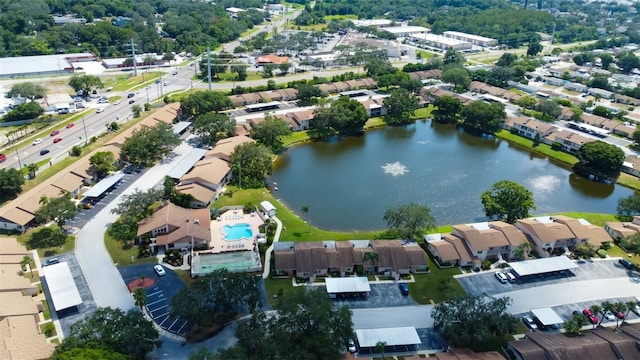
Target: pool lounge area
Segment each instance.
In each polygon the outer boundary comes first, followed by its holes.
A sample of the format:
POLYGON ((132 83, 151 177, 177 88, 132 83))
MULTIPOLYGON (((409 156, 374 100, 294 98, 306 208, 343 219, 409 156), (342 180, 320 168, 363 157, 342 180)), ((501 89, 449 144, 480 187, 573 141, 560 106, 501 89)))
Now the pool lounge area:
POLYGON ((231 210, 222 214, 216 219, 211 221, 211 239, 210 248, 206 253, 222 253, 226 252, 254 250, 256 246, 256 236, 259 232, 259 226, 263 224, 263 220, 257 213, 245 214, 240 210, 231 210))

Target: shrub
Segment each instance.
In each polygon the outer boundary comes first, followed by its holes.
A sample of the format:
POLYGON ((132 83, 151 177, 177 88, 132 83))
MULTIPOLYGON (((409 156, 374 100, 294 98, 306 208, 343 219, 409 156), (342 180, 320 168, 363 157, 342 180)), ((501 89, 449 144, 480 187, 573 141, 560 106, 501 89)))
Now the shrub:
POLYGON ((601 249, 597 251, 597 255, 601 258, 606 258, 607 254, 606 250, 602 249, 601 249))

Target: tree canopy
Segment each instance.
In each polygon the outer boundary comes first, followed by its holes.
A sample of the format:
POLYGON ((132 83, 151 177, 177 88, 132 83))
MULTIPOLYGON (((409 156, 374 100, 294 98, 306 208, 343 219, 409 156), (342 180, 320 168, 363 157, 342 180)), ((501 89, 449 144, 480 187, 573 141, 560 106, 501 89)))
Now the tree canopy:
POLYGON ((105 349, 125 355, 130 359, 144 359, 147 353, 151 352, 155 347, 159 347, 161 343, 158 339, 159 334, 152 323, 144 318, 141 312, 134 310, 125 313, 123 310, 108 308, 99 308, 86 318, 71 325, 70 332, 56 349, 55 355, 60 355, 77 348, 90 348, 105 349))
POLYGON ((617 206, 617 214, 620 216, 625 218, 629 220, 634 216, 640 215, 640 196, 634 194, 624 198, 619 198, 617 206))
POLYGON ((523 186, 515 182, 507 180, 502 180, 492 185, 491 189, 482 193, 481 200, 486 216, 490 218, 495 218, 503 220, 509 223, 515 223, 516 220, 528 217, 530 210, 536 209, 532 192, 523 186))
POLYGON ((506 312, 507 306, 511 303, 511 299, 507 297, 497 298, 481 295, 461 297, 435 305, 431 315, 434 320, 434 327, 452 346, 462 346, 474 348, 484 342, 496 337, 503 337, 515 331, 517 320, 511 315, 506 312))
POLYGON ((208 145, 215 145, 217 141, 235 135, 235 130, 236 122, 226 114, 210 112, 209 113, 201 114, 196 116, 192 126, 194 134, 198 136, 202 142, 208 145))
POLYGON ((77 347, 65 351, 55 352, 48 360, 93 360, 97 359, 104 360, 129 360, 130 357, 110 349, 97 347, 77 347))
POLYGON ((103 152, 97 152, 89 158, 89 162, 96 174, 99 179, 103 178, 110 172, 116 170, 115 162, 116 162, 114 154, 110 151, 105 151, 103 152))
POLYGON ((5 201, 16 197, 22 190, 22 186, 24 185, 25 181, 24 177, 20 171, 13 168, 7 169, 0 169, 0 201, 5 201))
POLYGON ((146 217, 149 213, 148 209, 153 204, 163 199, 163 191, 156 189, 150 189, 146 191, 137 190, 130 194, 123 195, 120 201, 117 205, 111 212, 120 216, 117 221, 111 224, 108 230, 108 234, 117 240, 126 244, 134 240, 137 234, 138 222, 146 217))
POLYGON ((197 91, 185 96, 180 102, 180 117, 184 119, 188 119, 193 116, 202 115, 211 112, 218 112, 233 108, 233 104, 227 95, 224 93, 216 91, 197 91))
POLYGON ((132 134, 125 140, 122 146, 120 156, 120 161, 138 166, 148 166, 153 164, 162 159, 165 155, 169 154, 174 147, 180 144, 181 140, 173 131, 171 125, 161 122, 153 127, 143 125, 141 128, 134 130, 132 134))
POLYGON ((598 179, 608 181, 615 181, 619 176, 625 156, 624 152, 617 146, 597 140, 598 141, 589 142, 581 146, 575 154, 579 161, 573 168, 576 173, 587 176, 593 175, 598 179))
POLYGON ((63 228, 67 221, 72 220, 79 211, 79 210, 75 203, 72 200, 70 193, 64 192, 59 198, 50 198, 43 196, 40 200, 40 207, 36 212, 36 218, 38 222, 43 223, 54 221, 61 228, 63 228))
POLYGON ((445 95, 437 98, 433 103, 435 108, 432 112, 433 117, 434 121, 439 123, 450 124, 454 124, 458 122, 459 114, 462 108, 461 100, 450 96, 445 95))
POLYGON ((282 140, 282 136, 287 136, 291 134, 291 130, 288 124, 284 120, 267 114, 262 122, 255 125, 250 131, 250 136, 267 147, 269 147, 274 154, 280 153, 284 148, 284 144, 282 140))
POLYGON ((77 92, 82 90, 84 95, 87 95, 91 93, 92 89, 105 87, 102 81, 99 76, 93 75, 73 75, 68 82, 69 86, 77 92))
POLYGON ((316 107, 314 117, 314 127, 310 133, 310 137, 318 139, 325 139, 336 133, 346 135, 352 135, 361 133, 368 118, 366 111, 363 105, 356 100, 343 96, 336 100, 316 107))
POLYGON ((20 96, 32 100, 39 98, 44 98, 46 91, 44 87, 38 84, 30 82, 26 82, 24 83, 17 83, 13 85, 7 95, 10 97, 20 96))
POLYGON ((321 89, 313 84, 306 82, 295 85, 297 92, 297 97, 301 106, 308 106, 314 104, 317 98, 322 98, 328 96, 321 89))
POLYGON ((35 101, 28 101, 18 105, 7 113, 2 119, 2 121, 7 122, 11 122, 15 121, 35 119, 44 113, 44 109, 35 101))
POLYGON ((389 230, 403 239, 417 239, 421 237, 422 231, 436 228, 435 220, 431 213, 430 207, 415 203, 405 204, 389 208, 385 212, 383 219, 387 222, 387 226, 389 230))
POLYGON ((477 100, 466 106, 461 110, 460 115, 462 119, 462 126, 467 130, 473 133, 478 133, 493 134, 500 129, 500 124, 502 120, 506 118, 505 108, 503 104, 495 102, 493 103, 489 103, 479 100, 477 100))
POLYGON ((388 113, 385 117, 385 121, 388 125, 395 126, 402 126, 411 123, 411 118, 415 113, 419 106, 419 99, 407 90, 401 88, 399 89, 395 89, 391 92, 391 96, 384 98, 384 105, 388 108, 388 113))
POLYGON ((235 147, 234 151, 229 158, 234 177, 238 182, 240 187, 249 188, 258 188, 264 185, 264 180, 266 176, 271 174, 272 170, 272 152, 265 146, 258 143, 245 143, 235 147))

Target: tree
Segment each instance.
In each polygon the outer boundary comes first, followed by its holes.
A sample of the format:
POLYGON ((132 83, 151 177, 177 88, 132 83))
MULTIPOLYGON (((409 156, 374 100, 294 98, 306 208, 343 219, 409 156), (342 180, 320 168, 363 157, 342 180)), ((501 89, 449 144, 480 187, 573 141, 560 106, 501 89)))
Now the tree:
POLYGON ((543 119, 546 121, 552 122, 556 120, 561 113, 561 110, 559 104, 551 100, 541 100, 535 107, 535 109, 543 114, 543 119))
POLYGON ((116 163, 114 154, 110 151, 105 151, 103 152, 98 152, 90 157, 89 162, 97 176, 100 179, 106 176, 110 172, 116 170, 115 161, 116 163))
POLYGON ((119 309, 99 308, 86 318, 71 325, 69 334, 56 349, 55 355, 77 348, 93 347, 103 348, 126 355, 132 359, 143 359, 150 352, 162 343, 158 340, 159 333, 151 322, 145 319, 139 311, 131 310, 126 313, 119 309))
POLYGON ((336 131, 341 134, 350 135, 362 133, 365 124, 368 118, 365 108, 359 101, 343 96, 331 103, 330 110, 330 115, 329 125, 336 131))
POLYGON ((309 210, 309 206, 305 205, 303 205, 301 209, 302 212, 307 215, 307 221, 309 228, 309 233, 311 236, 312 230, 310 220, 309 210))
POLYGON ((237 74, 236 80, 239 81, 245 81, 247 78, 247 73, 246 66, 242 65, 237 65, 235 66, 231 66, 231 72, 237 74))
POLYGON ((287 74, 292 66, 292 64, 288 62, 285 62, 278 64, 278 68, 282 73, 287 74))
POLYGON ((600 55, 602 69, 607 70, 609 69, 610 63, 611 65, 614 61, 614 59, 612 55, 608 53, 604 53, 600 55))
POLYGON ((478 100, 462 108, 460 115, 462 119, 462 126, 468 131, 472 133, 478 133, 493 134, 500 129, 501 121, 505 119, 506 115, 503 104, 499 103, 488 103, 478 100))
POLYGON ((617 65, 622 69, 624 73, 630 73, 634 68, 638 68, 640 65, 640 59, 632 52, 622 52, 617 55, 616 60, 617 65))
POLYGON ((26 255, 25 254, 20 262, 20 263, 22 270, 22 271, 26 271, 26 266, 29 265, 29 266, 31 277, 33 277, 33 270, 31 266, 30 265, 32 260, 30 256, 26 255))
POLYGON ((48 360, 91 360, 95 359, 108 360, 129 360, 130 357, 110 349, 99 347, 80 347, 74 348, 64 351, 56 351, 48 360))
POLYGON ((456 346, 475 347, 494 336, 504 336, 515 331, 517 320, 511 315, 506 312, 507 306, 511 304, 511 299, 507 297, 490 297, 482 295, 476 296, 467 296, 456 298, 448 302, 440 303, 434 307, 431 316, 434 320, 434 328, 447 340, 450 345, 456 346))
POLYGON ((36 163, 31 163, 27 165, 27 169, 29 173, 29 178, 32 179, 36 177, 37 170, 39 169, 39 165, 36 163))
POLYGON ((44 109, 35 101, 29 101, 22 104, 20 104, 13 109, 8 112, 2 119, 5 122, 10 122, 22 120, 26 120, 35 119, 44 113, 44 109))
POLYGON ((19 96, 32 100, 39 98, 43 98, 46 92, 45 88, 38 84, 30 82, 26 82, 24 83, 17 83, 12 86, 10 91, 6 94, 10 97, 14 97, 19 96))
POLYGON ((183 119, 190 119, 191 117, 208 113, 212 111, 217 112, 233 108, 233 104, 229 98, 225 93, 216 91, 197 91, 199 92, 194 92, 184 97, 180 103, 180 113, 179 117, 183 119))
POLYGON ((379 259, 379 255, 377 252, 373 251, 368 251, 363 254, 363 263, 369 262, 375 270, 375 266, 377 266, 379 259))
POLYGON ((633 216, 640 215, 640 196, 633 194, 625 198, 619 198, 617 206, 617 214, 629 221, 633 216))
POLYGON ((456 88, 462 88, 467 89, 471 81, 467 70, 461 67, 449 67, 442 72, 441 78, 443 81, 454 84, 456 88))
POLYGON ((209 112, 209 113, 197 115, 193 124, 193 133, 197 135, 204 144, 211 145, 215 145, 217 141, 235 135, 236 122, 224 113, 219 113, 209 112))
POLYGON ((389 111, 384 121, 389 125, 394 126, 400 126, 408 124, 411 122, 411 118, 415 113, 419 106, 419 100, 411 93, 404 89, 394 89, 389 97, 386 97, 383 102, 389 111))
POLYGON ((134 130, 130 137, 126 138, 121 148, 120 161, 138 166, 147 166, 155 163, 170 153, 173 148, 181 143, 180 137, 173 133, 172 125, 160 122, 153 127, 143 126, 138 129, 134 130))
POLYGON ((543 50, 543 47, 540 42, 539 37, 535 37, 537 38, 531 40, 528 45, 527 50, 527 56, 535 56, 543 50))
POLYGON ((464 64, 465 58, 460 52, 450 47, 446 50, 443 60, 444 65, 449 65, 451 64, 460 65, 464 64))
POLYGON ((306 83, 301 83, 296 85, 297 93, 297 97, 301 106, 308 106, 314 104, 316 98, 326 97, 326 93, 325 93, 318 87, 310 83, 304 82, 306 83))
POLYGON ((507 82, 513 77, 514 73, 514 69, 510 67, 506 67, 496 66, 487 73, 487 77, 486 82, 491 85, 499 87, 505 87, 509 84, 507 82))
POLYGON ((579 161, 573 168, 574 172, 581 175, 591 175, 595 176, 596 180, 601 180, 615 182, 619 175, 625 156, 624 152, 617 146, 613 145, 597 140, 598 141, 589 142, 581 146, 575 154, 579 161))
MULTIPOLYGON (((597 316, 602 314, 602 309, 599 305, 595 304, 596 305, 592 305, 589 309, 593 312, 592 313, 597 316)), ((597 324, 593 324, 593 328, 595 329, 596 325, 600 325, 599 324, 602 320, 602 317, 600 321, 598 324, 597 324)))
POLYGON ((161 200, 163 196, 163 190, 151 189, 145 191, 136 190, 134 193, 123 195, 121 200, 115 208, 111 212, 121 216, 111 225, 107 231, 110 236, 128 246, 136 237, 137 234, 138 222, 144 218, 149 214, 148 210, 151 205, 161 200))
POLYGON ((436 229, 435 220, 432 215, 429 207, 415 203, 411 203, 406 205, 401 205, 389 208, 385 212, 383 219, 387 222, 387 226, 390 231, 397 234, 402 239, 416 239, 421 237, 423 230, 436 229))
POLYGON ((613 113, 608 108, 598 105, 600 106, 596 106, 592 111, 592 114, 610 119, 614 118, 613 117, 613 113))
POLYGON ((526 95, 514 101, 514 104, 519 106, 525 109, 533 109, 537 103, 538 102, 534 97, 527 95, 526 95))
POLYGON ((132 107, 132 111, 133 115, 135 118, 139 118, 140 117, 143 110, 143 109, 139 104, 138 106, 137 104, 132 107))
POLYGON ((461 101, 457 98, 445 95, 437 98, 432 104, 436 107, 432 112, 433 117, 434 121, 439 123, 450 124, 454 124, 458 122, 459 114, 462 108, 461 101))
POLYGON ((250 136, 271 149, 274 154, 278 154, 283 150, 284 146, 282 139, 283 136, 287 136, 291 134, 291 130, 288 124, 283 120, 279 118, 271 116, 267 114, 262 122, 255 125, 250 131, 250 136))
POLYGON ((572 318, 564 324, 565 332, 566 334, 571 335, 580 335, 582 327, 586 324, 587 321, 585 316, 581 314, 574 314, 572 318))
POLYGON ((67 221, 73 219, 79 211, 78 208, 72 200, 70 193, 64 192, 59 198, 47 198, 45 195, 41 200, 41 207, 36 212, 36 218, 39 223, 44 223, 53 221, 62 229, 65 225, 67 221))
POLYGON ((15 197, 22 191, 22 187, 26 181, 20 171, 12 168, 8 169, 0 169, 0 201, 5 201, 11 199, 15 197))
POLYGON ((147 295, 146 291, 144 287, 139 287, 134 290, 133 295, 135 306, 138 306, 141 310, 142 311, 144 306, 146 306, 147 300, 147 295))
POLYGON ((513 53, 505 52, 505 54, 504 52, 496 63, 497 66, 507 67, 509 66, 517 60, 517 55, 513 53))
POLYGON ((384 358, 385 349, 387 345, 387 343, 383 341, 378 341, 375 346, 375 349, 377 353, 381 353, 381 356, 383 360, 384 360, 385 356, 384 358))
POLYGON ((515 182, 507 180, 502 180, 492 185, 491 189, 482 193, 481 200, 486 216, 490 218, 504 219, 508 223, 513 224, 516 220, 528 217, 530 210, 536 209, 533 198, 532 192, 523 186, 515 182))
POLYGON ((272 168, 271 160, 272 154, 266 146, 256 143, 245 143, 235 147, 234 151, 229 158, 234 178, 238 180, 241 189, 243 184, 247 188, 258 188, 263 186, 265 177, 271 174, 272 168))
POLYGON ((70 79, 68 84, 72 88, 77 92, 82 91, 85 96, 91 93, 92 89, 97 88, 102 88, 105 86, 99 76, 92 75, 73 75, 70 79))

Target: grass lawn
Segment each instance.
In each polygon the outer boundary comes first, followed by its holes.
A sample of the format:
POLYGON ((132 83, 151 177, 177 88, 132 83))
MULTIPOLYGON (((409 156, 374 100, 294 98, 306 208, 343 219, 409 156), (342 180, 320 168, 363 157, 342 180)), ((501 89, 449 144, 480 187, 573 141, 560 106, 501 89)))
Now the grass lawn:
POLYGON ((51 319, 51 315, 50 311, 48 307, 48 304, 46 300, 41 300, 41 301, 43 308, 43 316, 45 320, 47 320, 51 319))
POLYGON ((578 159, 574 156, 562 151, 554 150, 548 145, 544 144, 540 144, 534 147, 533 144, 533 140, 516 135, 506 130, 501 130, 495 135, 497 136, 519 146, 523 147, 536 153, 542 154, 554 160, 556 160, 567 165, 573 165, 578 162, 578 159))
POLYGON ((412 116, 412 119, 423 119, 430 118, 434 107, 433 105, 428 105, 428 106, 424 108, 420 108, 416 110, 414 116, 412 116))
POLYGON ((359 18, 355 15, 351 14, 348 14, 344 15, 328 15, 324 16, 324 20, 330 21, 335 20, 349 20, 351 19, 356 20, 359 18))
POLYGON ((264 280, 265 285, 265 289, 268 300, 271 306, 277 305, 278 299, 277 299, 280 295, 284 297, 289 296, 293 294, 302 292, 305 287, 292 287, 292 279, 274 279, 270 277, 270 278, 264 280), (274 296, 274 295, 278 296, 275 299, 274 296))
POLYGON ((64 244, 58 245, 54 242, 52 242, 54 230, 58 229, 56 225, 52 225, 50 226, 41 226, 33 230, 24 233, 18 236, 18 241, 22 244, 26 246, 28 250, 37 249, 39 257, 49 257, 58 254, 62 254, 71 251, 75 248, 75 236, 67 236, 64 244))
POLYGON ((307 141, 310 141, 307 131, 297 131, 293 132, 288 136, 282 138, 285 147, 288 147, 294 144, 307 141))
POLYGON ((135 263, 153 263, 157 262, 157 258, 153 256, 141 259, 137 258, 138 253, 138 249, 135 245, 130 248, 124 248, 122 243, 114 239, 109 235, 105 233, 104 238, 105 246, 111 257, 113 262, 116 266, 126 266, 135 263), (134 260, 132 263, 132 256, 134 260))
POLYGON ((582 218, 586 220, 591 224, 603 227, 605 222, 613 222, 620 221, 616 216, 616 214, 591 213, 586 212, 563 212, 550 215, 563 215, 578 219, 582 218))
POLYGON ((364 126, 364 130, 371 129, 372 129, 386 126, 386 122, 385 124, 383 117, 373 117, 369 119, 368 119, 364 126))
POLYGON ((42 325, 40 325, 41 333, 45 335, 45 337, 52 337, 57 335, 53 322, 49 322, 42 325))
POLYGON ((302 31, 324 31, 329 27, 325 24, 312 24, 314 25, 296 26, 290 25, 290 28, 294 29, 292 28, 298 29, 302 31))
POLYGON ((629 257, 629 253, 626 252, 621 248, 617 245, 613 244, 613 247, 607 250, 607 253, 609 257, 620 257, 628 260, 632 262, 637 266, 640 266, 640 256, 636 256, 632 255, 633 256, 629 257))
POLYGON ((166 73, 157 71, 151 72, 147 72, 143 70, 139 71, 137 76, 127 74, 123 74, 106 80, 104 82, 105 87, 113 87, 113 91, 120 91, 133 90, 136 88, 145 86, 144 83, 148 83, 164 75, 166 73))
POLYGON ((442 302, 457 296, 461 296, 465 294, 464 290, 457 281, 453 279, 453 275, 460 274, 460 270, 456 267, 447 269, 439 269, 429 254, 427 260, 430 271, 428 274, 422 274, 414 275, 416 283, 408 283, 411 296, 415 301, 421 304, 430 304, 432 300, 436 303, 442 302))
POLYGON ((621 173, 617 181, 618 184, 628 187, 635 190, 640 191, 640 179, 631 175, 625 173, 621 173))
MULTIPOLYGON (((217 81, 220 82, 232 82, 236 80, 237 74, 235 73, 221 73, 217 75, 219 80, 217 81)), ((252 73, 247 73, 246 81, 260 80, 264 78, 260 75, 256 73, 250 72, 252 73)))
POLYGON ((34 269, 30 271, 24 271, 24 275, 23 276, 33 282, 39 280, 39 274, 37 270, 35 270, 36 266, 33 260, 31 262, 31 269, 34 269))
MULTIPOLYGON (((335 240, 371 239, 381 231, 355 232, 348 233, 323 230, 312 226, 312 231, 310 235, 307 223, 286 208, 286 207, 273 197, 269 191, 263 188, 259 189, 238 189, 237 187, 228 185, 228 190, 217 201, 213 203, 212 207, 217 208, 233 205, 244 205, 248 203, 256 205, 265 200, 270 201, 276 208, 277 216, 282 222, 284 227, 279 241, 317 241, 330 239, 335 240)), ((313 208, 310 208, 311 223, 313 223, 313 208)))
POLYGON ((186 270, 174 270, 174 271, 185 284, 190 284, 193 280, 190 276, 190 272, 186 270))

